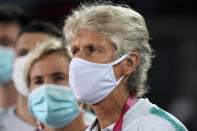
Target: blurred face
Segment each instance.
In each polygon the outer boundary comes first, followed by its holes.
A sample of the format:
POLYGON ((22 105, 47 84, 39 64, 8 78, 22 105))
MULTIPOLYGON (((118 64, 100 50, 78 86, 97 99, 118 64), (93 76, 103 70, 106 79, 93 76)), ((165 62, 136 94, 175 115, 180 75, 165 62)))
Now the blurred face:
MULTIPOLYGON (((71 44, 71 51, 74 58, 76 57, 79 58, 92 62, 105 64, 110 63, 116 60, 116 59, 113 54, 116 50, 115 45, 113 45, 107 37, 101 34, 91 31, 87 29, 80 29, 74 40, 71 44)), ((114 66, 114 71, 116 79, 119 79, 122 75, 122 74, 120 66, 122 64, 118 64, 114 66)))
POLYGON ((54 36, 48 35, 50 34, 35 32, 37 33, 25 33, 20 36, 17 41, 16 50, 16 58, 18 58, 18 57, 27 55, 38 43, 41 43, 48 40, 52 38, 54 36))
POLYGON ((69 62, 68 58, 67 58, 58 52, 57 52, 50 54, 36 61, 33 65, 30 71, 30 89, 31 91, 40 86, 44 84, 53 84, 60 85, 69 86, 68 81, 69 66, 69 62))
POLYGON ((3 46, 13 48, 15 47, 15 43, 16 43, 17 36, 20 30, 20 26, 16 23, 8 23, 0 22, 0 45, 3 46))
MULTIPOLYGON (((9 23, 5 22, 0 22, 0 46, 3 46, 9 48, 14 48, 16 43, 17 36, 20 30, 20 26, 16 23, 12 22, 9 23)), ((14 85, 12 85, 13 83, 11 82, 9 82, 5 84, 2 86, 6 87, 11 87, 14 85)), ((14 93, 16 94, 15 91, 14 93)), ((9 65, 8 67, 10 67, 9 65)), ((0 85, 1 87, 2 85, 0 85)), ((14 95, 13 96, 14 98, 14 95)))

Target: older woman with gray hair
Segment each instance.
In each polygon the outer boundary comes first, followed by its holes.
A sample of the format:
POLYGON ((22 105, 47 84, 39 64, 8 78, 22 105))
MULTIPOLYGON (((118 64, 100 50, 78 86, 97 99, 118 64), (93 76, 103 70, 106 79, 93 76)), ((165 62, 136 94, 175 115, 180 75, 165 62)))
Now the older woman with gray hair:
POLYGON ((147 91, 146 83, 147 77, 147 73, 151 65, 152 54, 152 50, 148 42, 149 38, 149 35, 143 16, 127 6, 114 5, 110 3, 103 3, 101 4, 95 3, 82 5, 78 9, 73 11, 71 15, 65 20, 64 34, 70 46, 70 49, 72 53, 72 59, 69 70, 69 83, 77 99, 82 102, 90 104, 97 116, 97 118, 93 124, 86 130, 91 131, 122 131, 164 131, 168 130, 173 131, 183 131, 187 130, 183 124, 173 116, 150 102, 147 98, 141 98, 147 91))

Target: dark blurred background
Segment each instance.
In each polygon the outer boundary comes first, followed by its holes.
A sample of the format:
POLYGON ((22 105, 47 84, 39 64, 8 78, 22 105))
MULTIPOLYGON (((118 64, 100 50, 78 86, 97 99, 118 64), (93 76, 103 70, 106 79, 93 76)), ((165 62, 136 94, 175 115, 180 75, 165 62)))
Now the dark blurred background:
MULTIPOLYGON (((197 35, 197 12, 196 5, 193 0, 124 0, 120 1, 116 0, 113 0, 114 3, 121 4, 127 4, 140 13, 144 16, 149 30, 150 36, 151 37, 150 42, 155 52, 156 57, 154 59, 152 68, 149 73, 150 92, 146 95, 151 101, 174 115, 183 122, 190 131, 197 131, 197 117, 196 113, 197 101, 197 35)), ((64 20, 67 15, 83 1, 77 0, 7 0, 0 0, 0 4, 11 3, 17 4, 33 16, 34 18, 42 20, 50 21, 56 24, 59 28, 63 28, 64 20)))

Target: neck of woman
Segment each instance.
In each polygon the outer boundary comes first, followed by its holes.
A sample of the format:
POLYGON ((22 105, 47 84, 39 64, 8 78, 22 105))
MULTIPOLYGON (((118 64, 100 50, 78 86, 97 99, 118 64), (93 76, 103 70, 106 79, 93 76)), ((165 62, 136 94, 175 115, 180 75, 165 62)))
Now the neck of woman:
POLYGON ((81 112, 80 116, 79 114, 76 119, 75 119, 70 123, 64 127, 60 129, 56 129, 52 128, 46 126, 45 129, 47 131, 83 131, 87 128, 86 127, 83 121, 83 116, 81 112))
POLYGON ((37 119, 29 112, 28 105, 28 99, 27 97, 20 94, 18 94, 16 106, 16 108, 15 112, 18 117, 23 120, 27 123, 35 127, 37 126, 37 119))
POLYGON ((127 91, 127 87, 123 84, 120 83, 108 96, 98 103, 91 105, 94 111, 95 112, 99 122, 100 129, 103 129, 109 126, 118 121, 123 111, 125 103, 126 103, 127 99, 129 96, 129 92, 127 91))

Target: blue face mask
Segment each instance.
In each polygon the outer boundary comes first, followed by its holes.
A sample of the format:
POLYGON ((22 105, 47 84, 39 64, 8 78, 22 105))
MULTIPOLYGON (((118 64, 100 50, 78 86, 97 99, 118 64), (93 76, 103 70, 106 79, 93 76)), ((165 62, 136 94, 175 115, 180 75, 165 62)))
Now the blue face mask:
POLYGON ((0 46, 0 84, 3 84, 9 82, 11 80, 13 69, 14 53, 13 49, 4 47, 2 46, 0 46))
POLYGON ((47 125, 53 128, 58 129, 64 127, 77 117, 80 113, 81 111, 78 106, 77 102, 70 88, 63 86, 48 84, 44 85, 43 85, 34 90, 29 96, 29 108, 32 114, 39 120, 46 125, 47 125))
POLYGON ((0 108, 0 121, 1 119, 4 115, 6 112, 7 111, 0 108))

